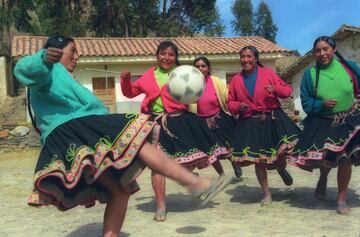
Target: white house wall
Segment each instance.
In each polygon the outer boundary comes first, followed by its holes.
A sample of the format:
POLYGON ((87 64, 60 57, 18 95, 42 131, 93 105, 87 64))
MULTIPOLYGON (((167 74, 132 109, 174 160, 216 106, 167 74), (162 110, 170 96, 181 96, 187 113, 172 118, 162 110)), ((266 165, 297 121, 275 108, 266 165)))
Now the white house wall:
MULTIPOLYGON (((338 40, 337 45, 337 49, 340 53, 340 54, 344 56, 345 59, 355 61, 359 66, 360 60, 360 34, 355 34, 341 41, 338 40)), ((301 105, 300 94, 300 85, 302 77, 306 68, 313 66, 315 62, 314 58, 311 63, 307 65, 307 67, 301 70, 292 76, 290 78, 292 86, 294 90, 293 95, 295 105, 295 109, 299 110, 302 118, 306 118, 306 114, 303 110, 301 105)))

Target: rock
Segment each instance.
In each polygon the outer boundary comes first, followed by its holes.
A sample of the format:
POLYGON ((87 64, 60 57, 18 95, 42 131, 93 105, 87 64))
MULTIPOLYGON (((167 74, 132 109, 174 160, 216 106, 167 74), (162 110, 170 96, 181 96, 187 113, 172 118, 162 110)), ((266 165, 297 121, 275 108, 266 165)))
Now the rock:
POLYGON ((28 127, 22 126, 17 126, 17 127, 10 131, 9 133, 14 136, 18 136, 22 137, 27 135, 29 133, 30 129, 28 127))

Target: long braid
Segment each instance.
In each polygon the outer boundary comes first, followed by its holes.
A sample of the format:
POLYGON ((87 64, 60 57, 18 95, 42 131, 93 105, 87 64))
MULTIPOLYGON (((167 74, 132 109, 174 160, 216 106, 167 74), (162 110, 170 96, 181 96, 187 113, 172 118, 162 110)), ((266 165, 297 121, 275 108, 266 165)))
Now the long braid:
POLYGON ((360 79, 360 76, 357 71, 354 70, 351 66, 337 50, 335 53, 335 54, 339 59, 341 63, 343 63, 358 79, 360 79))
POLYGON ((31 119, 31 122, 33 126, 37 133, 38 132, 40 135, 41 133, 39 129, 36 125, 36 120, 33 114, 30 101, 30 89, 31 88, 27 87, 27 107, 30 119, 31 119))

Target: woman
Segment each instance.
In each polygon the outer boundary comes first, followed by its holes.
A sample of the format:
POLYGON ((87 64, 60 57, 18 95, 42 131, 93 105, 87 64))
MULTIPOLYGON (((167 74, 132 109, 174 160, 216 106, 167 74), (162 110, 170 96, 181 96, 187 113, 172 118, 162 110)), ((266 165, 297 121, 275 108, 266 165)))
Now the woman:
POLYGON ((31 97, 31 104, 34 111, 37 126, 41 134, 41 141, 43 145, 35 171, 33 191, 28 201, 30 205, 46 205, 53 204, 63 211, 68 210, 78 205, 93 206, 96 200, 107 204, 104 215, 103 236, 118 236, 125 217, 129 195, 139 189, 135 180, 136 176, 143 167, 142 162, 158 172, 179 182, 195 196, 204 196, 208 199, 213 197, 219 191, 223 184, 196 176, 167 157, 147 141, 153 130, 154 123, 149 120, 149 115, 114 114, 110 115, 103 104, 88 90, 77 82, 72 75, 78 60, 78 56, 74 40, 68 37, 56 36, 48 39, 43 49, 33 55, 26 56, 17 63, 14 72, 17 79, 24 85, 30 87, 31 97))
POLYGON ((240 50, 240 62, 243 69, 241 73, 237 74, 233 77, 229 87, 229 93, 228 106, 229 110, 234 116, 238 116, 238 119, 233 140, 233 160, 243 166, 251 164, 255 164, 255 168, 256 174, 264 195, 261 206, 268 206, 271 202, 271 194, 268 186, 267 169, 276 169, 286 185, 291 185, 293 181, 289 173, 285 170, 286 164, 286 157, 293 147, 299 130, 287 115, 282 111, 278 98, 285 98, 291 95, 292 89, 269 68, 263 67, 259 60, 259 54, 257 49, 253 46, 246 46, 240 50))
MULTIPOLYGON (((167 155, 174 159, 179 163, 191 170, 195 168, 204 168, 216 161, 218 156, 227 155, 230 153, 226 148, 218 144, 216 138, 206 129, 200 118, 188 111, 188 105, 177 103, 170 95, 167 88, 168 76, 171 71, 178 65, 178 49, 176 45, 170 41, 162 41, 157 48, 156 55, 158 66, 151 68, 141 76, 138 80, 131 82, 131 75, 127 70, 121 74, 121 85, 122 93, 127 97, 131 98, 144 93, 145 97, 141 105, 141 112, 151 114, 155 121, 157 121, 161 127, 159 137, 159 147, 167 153, 167 155)), ((152 180, 157 206, 154 217, 155 221, 166 221, 165 187, 165 180, 163 176, 153 173, 152 180)))
POLYGON ((345 60, 337 50, 335 40, 327 36, 321 36, 315 40, 313 47, 313 54, 316 60, 316 65, 307 69, 304 73, 301 83, 301 98, 302 106, 307 115, 306 119, 303 121, 304 129, 299 142, 295 150, 295 157, 292 161, 298 166, 311 171, 315 168, 320 168, 320 175, 315 192, 316 199, 325 200, 327 183, 327 176, 331 169, 338 166, 337 179, 338 184, 337 211, 338 214, 345 215, 350 213, 350 209, 346 202, 347 191, 351 176, 352 168, 352 164, 359 165, 359 152, 360 137, 358 133, 360 122, 360 111, 356 102, 356 97, 358 93, 358 82, 360 73, 360 69, 355 63, 345 60), (333 56, 337 55, 339 61, 333 56))
MULTIPOLYGON (((203 95, 196 104, 192 104, 190 110, 204 119, 209 129, 212 129, 221 139, 218 143, 226 143, 230 150, 230 144, 232 139, 234 128, 236 122, 229 112, 227 106, 228 90, 226 84, 218 78, 212 75, 210 61, 205 57, 200 57, 194 60, 193 65, 201 71, 204 76, 206 83, 203 95)), ((218 160, 212 164, 219 175, 223 175, 224 173, 223 168, 218 160)), ((241 168, 237 166, 235 162, 232 163, 236 177, 240 178, 242 174, 241 168)), ((223 157, 227 159, 231 157, 223 157)))

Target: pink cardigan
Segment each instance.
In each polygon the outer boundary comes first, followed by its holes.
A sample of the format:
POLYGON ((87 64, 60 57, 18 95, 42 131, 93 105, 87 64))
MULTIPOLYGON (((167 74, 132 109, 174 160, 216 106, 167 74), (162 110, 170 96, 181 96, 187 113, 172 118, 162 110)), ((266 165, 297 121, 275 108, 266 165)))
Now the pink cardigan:
POLYGON ((264 68, 259 66, 258 69, 257 79, 254 92, 254 97, 251 97, 245 86, 243 77, 241 73, 236 74, 232 79, 229 88, 228 107, 231 114, 240 116, 240 118, 247 118, 251 116, 254 112, 269 112, 274 109, 280 108, 280 103, 276 97, 285 98, 289 97, 293 89, 288 85, 279 77, 276 74, 272 69, 268 68, 264 68), (244 112, 240 114, 240 102, 245 103, 250 107, 244 112), (276 90, 272 93, 268 92, 264 87, 270 83, 274 88, 276 90))
POLYGON ((132 83, 130 80, 120 80, 121 85, 121 89, 124 96, 131 98, 138 96, 140 94, 145 93, 145 97, 141 104, 141 113, 147 113, 151 112, 150 107, 150 103, 156 99, 157 97, 161 96, 165 111, 170 113, 171 112, 179 111, 188 110, 188 106, 177 102, 171 97, 169 93, 166 85, 160 89, 156 81, 154 74, 155 67, 152 67, 139 78, 139 79, 132 83))

